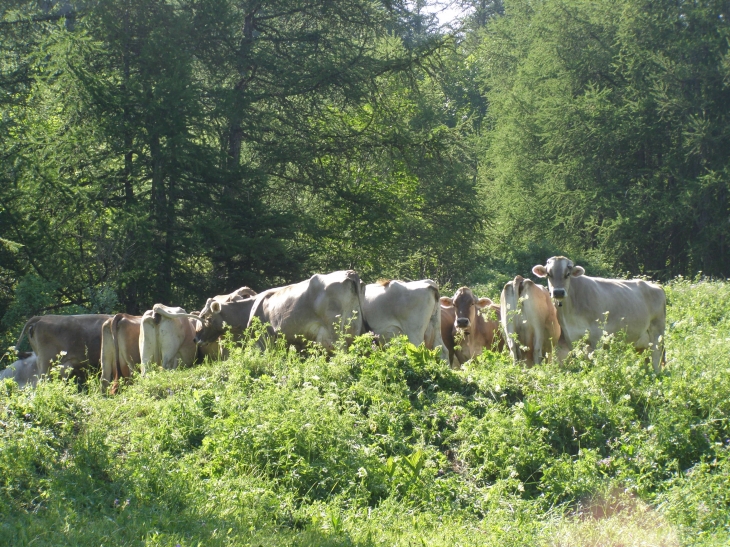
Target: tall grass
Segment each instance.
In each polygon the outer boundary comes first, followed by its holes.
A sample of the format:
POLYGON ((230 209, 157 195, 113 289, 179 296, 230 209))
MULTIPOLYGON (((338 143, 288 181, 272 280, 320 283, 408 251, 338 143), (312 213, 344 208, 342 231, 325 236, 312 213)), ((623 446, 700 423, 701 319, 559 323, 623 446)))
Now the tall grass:
POLYGON ((726 283, 677 281, 668 286, 667 367, 660 376, 619 337, 591 354, 576 349, 565 363, 525 369, 503 355, 488 352, 459 372, 451 371, 434 353, 399 340, 382 349, 366 336, 329 359, 315 352, 306 358, 278 344, 262 353, 253 347, 234 348, 230 360, 185 370, 154 372, 125 386, 116 397, 103 397, 93 385, 84 393, 62 382, 44 382, 35 390, 18 390, 11 381, 0 385, 0 545, 486 545, 721 545, 730 540, 730 358, 730 287, 726 283))

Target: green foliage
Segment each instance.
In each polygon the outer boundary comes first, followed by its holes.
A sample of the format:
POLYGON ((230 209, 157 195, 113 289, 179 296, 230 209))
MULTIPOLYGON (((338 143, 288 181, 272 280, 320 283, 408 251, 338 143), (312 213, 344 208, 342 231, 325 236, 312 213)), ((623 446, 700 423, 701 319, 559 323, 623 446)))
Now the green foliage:
POLYGON ((158 301, 196 309, 206 297, 248 284, 258 290, 300 279, 316 271, 356 267, 364 276, 449 277, 471 268, 473 239, 470 231, 453 233, 457 220, 477 226, 482 217, 475 200, 474 175, 469 142, 468 105, 450 106, 448 79, 437 75, 460 61, 451 39, 427 32, 409 46, 394 30, 409 13, 406 4, 386 5, 368 0, 320 1, 235 2, 215 0, 175 3, 156 0, 113 1, 99 0, 78 5, 18 1, 0 14, 4 37, 0 41, 0 125, 0 314, 13 307, 2 327, 17 333, 16 315, 30 310, 24 295, 13 292, 20 280, 32 275, 55 287, 48 310, 74 304, 90 311, 114 308, 138 315, 158 301))
POLYGON ((659 505, 682 529, 689 541, 708 538, 716 535, 718 540, 727 540, 730 533, 730 499, 727 483, 730 472, 728 465, 728 446, 717 446, 714 453, 685 472, 672 478, 666 493, 659 497, 659 505))
MULTIPOLYGON (((57 283, 47 281, 35 275, 29 274, 19 280, 15 288, 14 297, 2 319, 2 325, 7 329, 6 334, 2 341, 4 343, 3 348, 14 346, 17 340, 17 336, 20 332, 27 319, 47 309, 55 304, 57 298, 56 293, 58 287, 57 283)), ((29 344, 27 338, 18 350, 23 351, 29 351, 29 344)))
POLYGON ((663 277, 702 271, 712 275, 727 275, 728 158, 730 97, 726 69, 730 31, 724 2, 676 3, 554 1, 528 2, 506 2, 505 15, 488 26, 478 54, 485 92, 490 102, 490 129, 485 137, 486 157, 482 173, 485 201, 495 222, 491 227, 490 250, 498 257, 508 256, 513 248, 525 248, 539 241, 563 254, 584 255, 610 268, 663 277))

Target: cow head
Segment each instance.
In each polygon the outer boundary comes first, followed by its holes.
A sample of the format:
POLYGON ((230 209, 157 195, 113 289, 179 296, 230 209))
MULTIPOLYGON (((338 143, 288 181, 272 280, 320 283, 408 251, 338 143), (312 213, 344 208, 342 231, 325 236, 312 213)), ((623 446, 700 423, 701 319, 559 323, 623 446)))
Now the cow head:
POLYGON ((476 321, 478 310, 491 306, 492 302, 488 297, 477 299, 468 287, 461 287, 455 294, 453 298, 443 297, 440 298, 440 303, 442 307, 447 308, 454 307, 455 311, 455 318, 454 327, 464 332, 464 334, 469 334, 476 321))
POLYGON ((584 268, 573 264, 571 260, 562 256, 549 258, 545 266, 537 265, 533 267, 532 272, 537 276, 543 278, 547 276, 550 296, 559 302, 567 296, 569 290, 571 278, 582 276, 585 272, 584 268))
POLYGON ((255 291, 247 286, 245 286, 238 289, 229 295, 228 296, 228 301, 233 301, 239 299, 244 299, 252 297, 257 295, 256 291, 255 291))
POLYGON ((197 322, 195 339, 194 340, 196 344, 205 344, 217 341, 220 336, 224 334, 225 330, 225 323, 220 315, 221 309, 221 303, 209 297, 204 308, 199 314, 199 321, 197 322))

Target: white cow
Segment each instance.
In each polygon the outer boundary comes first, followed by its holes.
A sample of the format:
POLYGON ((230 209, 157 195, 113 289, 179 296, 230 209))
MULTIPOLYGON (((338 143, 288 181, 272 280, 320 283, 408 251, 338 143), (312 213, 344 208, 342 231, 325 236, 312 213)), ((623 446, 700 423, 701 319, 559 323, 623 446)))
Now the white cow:
POLYGON ((34 388, 38 380, 38 364, 35 352, 29 354, 25 354, 6 368, 0 372, 0 381, 7 379, 13 379, 21 387, 29 385, 34 388))
POLYGON ((386 341, 395 336, 406 335, 411 343, 418 345, 424 343, 427 348, 432 349, 440 346, 442 359, 448 360, 448 352, 445 348, 441 333, 441 316, 438 285, 430 279, 408 282, 393 280, 381 280, 374 284, 366 284, 363 302, 363 310, 366 327, 386 341))
POLYGON ((146 311, 142 318, 139 341, 142 374, 145 374, 147 365, 153 363, 166 369, 174 369, 181 363, 187 366, 191 366, 196 356, 195 333, 194 320, 188 317, 179 317, 179 315, 187 315, 183 308, 175 307, 168 307, 161 304, 155 304, 152 310, 146 311))
POLYGON ((303 347, 303 339, 318 343, 330 351, 334 350, 339 334, 344 333, 349 339, 361 333, 363 320, 361 302, 364 290, 364 285, 355 271, 336 271, 329 274, 315 274, 310 279, 294 284, 267 290, 255 296, 248 325, 257 317, 263 324, 270 324, 267 330, 268 336, 272 337, 279 333, 285 336, 288 343, 299 347, 303 347))
POLYGON ((547 291, 533 282, 518 275, 514 280, 505 284, 500 298, 501 308, 501 323, 506 336, 510 352, 515 362, 523 358, 528 365, 539 364, 548 354, 555 355, 561 331, 555 307, 547 291))
POLYGON ((534 265, 532 272, 539 277, 547 277, 551 297, 558 302, 557 315, 563 336, 568 343, 573 344, 588 333, 590 346, 594 349, 604 332, 611 333, 625 331, 627 340, 640 350, 650 349, 654 370, 658 372, 663 358, 666 309, 666 296, 661 286, 641 280, 630 280, 595 278, 584 275, 585 270, 565 257, 560 256, 550 258, 545 265, 534 265))

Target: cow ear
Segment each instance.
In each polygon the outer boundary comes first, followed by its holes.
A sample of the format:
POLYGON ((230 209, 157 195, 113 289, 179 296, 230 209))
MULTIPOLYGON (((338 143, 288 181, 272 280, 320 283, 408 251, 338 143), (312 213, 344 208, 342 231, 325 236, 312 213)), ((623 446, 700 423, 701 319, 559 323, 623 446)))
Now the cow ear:
POLYGON ((532 268, 532 273, 538 277, 543 278, 547 276, 547 269, 542 265, 537 265, 532 268))
POLYGON ((217 314, 221 312, 221 304, 217 301, 212 301, 210 305, 210 309, 213 314, 217 314))
POLYGON ((453 306, 453 301, 451 298, 447 297, 441 297, 440 300, 441 307, 448 308, 454 307, 453 306))
POLYGON ((571 273, 571 277, 578 277, 584 274, 585 272, 584 268, 580 266, 576 266, 572 269, 571 273))
POLYGON ((492 300, 486 297, 483 298, 480 298, 477 302, 477 306, 480 310, 481 309, 491 306, 494 302, 492 300))

